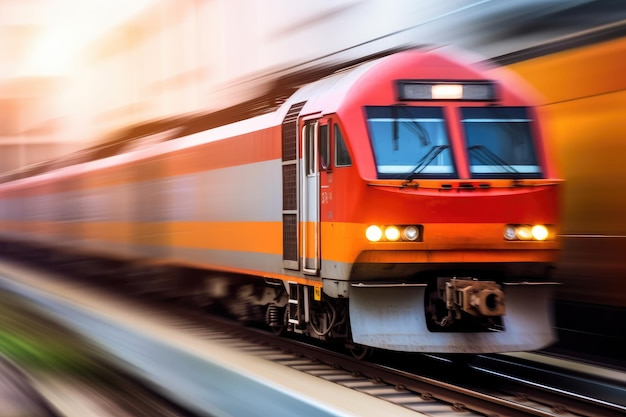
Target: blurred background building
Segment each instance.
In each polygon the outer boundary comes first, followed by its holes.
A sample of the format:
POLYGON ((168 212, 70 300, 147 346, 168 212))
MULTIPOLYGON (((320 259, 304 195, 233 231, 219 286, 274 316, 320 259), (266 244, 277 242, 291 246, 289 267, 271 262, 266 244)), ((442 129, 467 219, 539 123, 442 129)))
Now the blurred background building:
POLYGON ((265 80, 278 71, 295 71, 308 65, 345 60, 402 45, 449 45, 468 49, 480 55, 476 58, 497 56, 606 21, 620 19, 619 15, 606 13, 607 5, 618 10, 620 2, 604 1, 603 15, 593 16, 594 0, 460 0, 438 1, 390 0, 340 0, 324 2, 279 0, 0 0, 0 171, 4 172, 88 146, 103 140, 110 131, 139 122, 181 113, 205 112, 241 101, 263 88, 265 80))

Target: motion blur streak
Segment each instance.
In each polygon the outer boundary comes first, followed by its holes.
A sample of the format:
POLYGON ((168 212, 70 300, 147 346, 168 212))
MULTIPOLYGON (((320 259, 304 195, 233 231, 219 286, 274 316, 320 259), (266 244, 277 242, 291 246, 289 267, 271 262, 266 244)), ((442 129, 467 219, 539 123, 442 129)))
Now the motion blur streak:
POLYGON ((513 64, 509 67, 532 83, 544 96, 543 108, 549 120, 547 136, 563 176, 567 180, 564 194, 563 251, 562 260, 557 270, 557 279, 567 284, 558 289, 558 298, 626 307, 626 293, 623 280, 626 276, 626 222, 623 217, 626 211, 626 165, 623 160, 626 149, 624 138, 624 121, 626 114, 626 61, 620 58, 626 54, 626 38, 620 38, 559 52, 513 64))
POLYGON ((307 70, 317 65, 349 61, 384 50, 407 45, 453 45, 489 56, 507 53, 528 45, 583 24, 579 18, 566 22, 569 10, 595 2, 584 0, 557 1, 535 0, 494 0, 416 1, 346 0, 330 2, 295 2, 288 0, 253 2, 245 0, 183 0, 91 1, 87 4, 76 0, 0 1, 0 35, 6 43, 0 52, 0 138, 3 147, 0 162, 4 171, 64 154, 105 140, 111 131, 134 124, 183 113, 209 111, 238 103, 262 93, 273 80, 267 76, 278 72, 307 70), (546 30, 546 22, 558 22, 546 30))

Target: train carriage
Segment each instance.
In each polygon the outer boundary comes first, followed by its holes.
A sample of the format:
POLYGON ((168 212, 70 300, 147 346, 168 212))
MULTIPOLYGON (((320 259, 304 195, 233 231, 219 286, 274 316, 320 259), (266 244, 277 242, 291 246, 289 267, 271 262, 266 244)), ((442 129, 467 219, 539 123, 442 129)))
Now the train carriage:
POLYGON ((131 146, 105 158, 87 158, 83 162, 0 184, 1 238, 8 242, 34 242, 96 257, 127 259, 138 265, 157 264, 181 267, 193 294, 222 305, 241 319, 260 319, 278 331, 291 331, 345 344, 415 352, 487 352, 535 350, 554 342, 551 320, 549 271, 558 253, 558 180, 542 137, 539 117, 519 80, 487 73, 437 52, 414 49, 363 63, 301 87, 273 112, 187 134, 183 122, 150 146, 131 146))

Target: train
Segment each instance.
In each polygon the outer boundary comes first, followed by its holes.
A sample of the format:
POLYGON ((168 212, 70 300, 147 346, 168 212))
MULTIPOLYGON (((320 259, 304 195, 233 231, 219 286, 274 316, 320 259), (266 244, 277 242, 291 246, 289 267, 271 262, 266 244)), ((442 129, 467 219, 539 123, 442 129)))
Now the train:
POLYGON ((3 251, 40 249, 89 262, 86 280, 107 276, 207 306, 219 306, 238 320, 264 323, 276 333, 295 333, 346 346, 356 355, 374 348, 406 352, 459 353, 463 354, 538 350, 555 342, 551 300, 556 284, 550 276, 559 255, 560 180, 547 140, 535 91, 510 71, 469 63, 461 55, 430 48, 416 48, 370 59, 306 82, 270 105, 232 108, 205 115, 176 118, 134 128, 123 138, 0 177, 0 235, 3 251))

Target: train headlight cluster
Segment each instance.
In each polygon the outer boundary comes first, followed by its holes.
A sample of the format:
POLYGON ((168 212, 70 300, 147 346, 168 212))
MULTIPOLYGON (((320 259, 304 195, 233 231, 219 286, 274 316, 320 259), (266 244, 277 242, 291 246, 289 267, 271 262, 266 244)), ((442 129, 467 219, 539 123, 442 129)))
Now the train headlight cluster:
POLYGON ((530 224, 516 225, 509 224, 504 227, 503 235, 506 240, 513 241, 538 241, 551 240, 550 226, 544 225, 528 225, 530 224))
POLYGON ((385 241, 386 242, 409 241, 421 241, 421 226, 415 225, 406 225, 402 226, 394 225, 381 226, 377 225, 371 225, 366 230, 365 234, 368 241, 373 242, 385 241))

